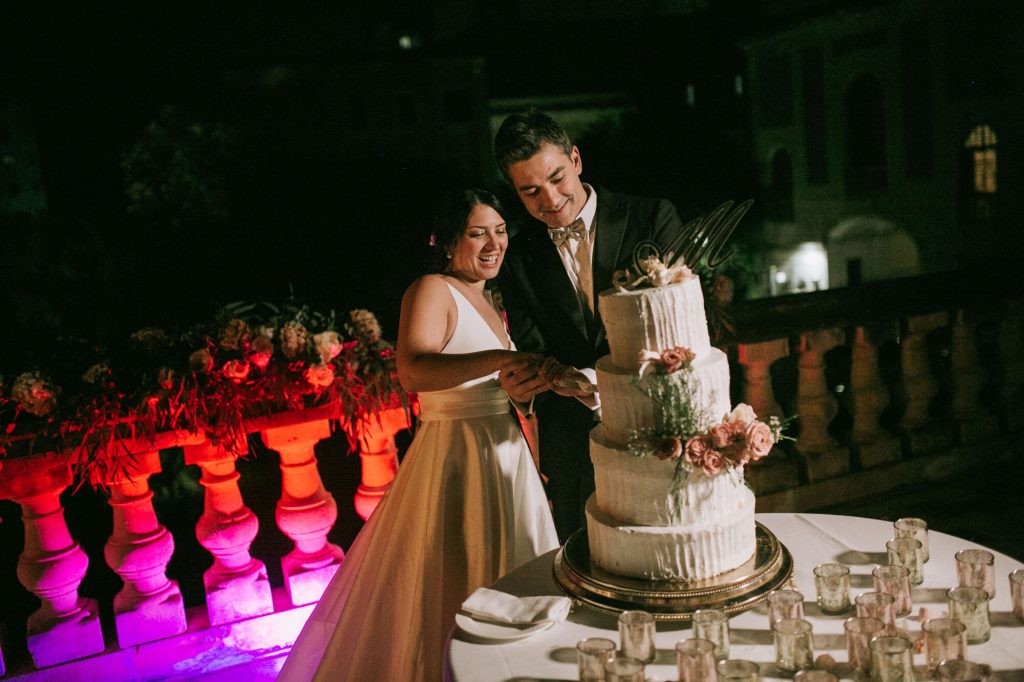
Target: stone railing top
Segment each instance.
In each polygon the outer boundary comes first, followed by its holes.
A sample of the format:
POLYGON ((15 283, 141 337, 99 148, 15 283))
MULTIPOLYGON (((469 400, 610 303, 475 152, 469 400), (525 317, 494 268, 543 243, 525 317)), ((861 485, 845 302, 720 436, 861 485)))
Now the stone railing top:
POLYGON ((881 324, 895 319, 951 312, 966 307, 969 315, 982 314, 1016 305, 1020 297, 1019 288, 1009 282, 1009 276, 1000 270, 982 273, 972 270, 929 274, 866 284, 856 287, 820 291, 738 302, 728 312, 735 331, 719 340, 722 346, 754 343, 802 334, 819 329, 881 324))

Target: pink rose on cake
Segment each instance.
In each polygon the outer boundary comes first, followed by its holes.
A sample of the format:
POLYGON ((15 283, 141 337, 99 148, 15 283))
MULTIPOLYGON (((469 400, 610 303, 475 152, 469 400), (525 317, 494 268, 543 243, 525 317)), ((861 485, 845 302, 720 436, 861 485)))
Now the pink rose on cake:
POLYGON ((710 449, 705 453, 700 465, 701 470, 708 476, 713 476, 719 473, 725 464, 725 460, 720 452, 716 450, 710 449))
POLYGON ((685 447, 685 455, 688 462, 696 467, 699 467, 707 451, 711 449, 710 445, 703 436, 697 436, 688 440, 685 447))
POLYGON ((708 440, 707 436, 696 436, 688 441, 685 449, 686 459, 693 468, 699 469, 709 476, 717 475, 726 463, 722 453, 712 447, 708 440))
POLYGON ((737 436, 742 436, 743 432, 743 427, 738 433, 733 423, 726 421, 713 425, 708 431, 708 436, 711 446, 718 449, 724 449, 730 446, 737 440, 737 436))
POLYGON ((755 461, 760 459, 768 454, 771 450, 775 443, 776 439, 770 426, 763 422, 755 420, 749 424, 746 429, 745 436, 747 447, 750 453, 750 458, 755 461))
POLYGON ((739 423, 746 425, 757 419, 756 415, 751 407, 744 403, 740 403, 734 408, 730 414, 725 417, 725 421, 730 422, 739 423))
POLYGON ((659 360, 666 373, 670 374, 675 372, 685 366, 689 366, 695 357, 695 354, 688 348, 679 346, 675 346, 662 351, 659 360))
POLYGON ((659 370, 663 374, 672 374, 684 368, 688 368, 696 356, 688 347, 674 346, 659 352, 645 350, 639 351, 639 374, 641 378, 645 376, 652 370, 659 370))

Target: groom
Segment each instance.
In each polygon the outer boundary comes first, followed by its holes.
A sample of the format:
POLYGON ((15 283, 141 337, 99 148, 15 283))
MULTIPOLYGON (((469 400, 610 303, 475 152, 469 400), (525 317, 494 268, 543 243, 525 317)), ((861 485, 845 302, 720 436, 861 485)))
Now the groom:
MULTIPOLYGON (((577 369, 596 385, 595 361, 609 351, 597 303, 598 293, 611 287, 613 272, 631 264, 635 244, 648 239, 665 248, 683 228, 675 209, 668 201, 620 194, 581 182, 582 156, 559 123, 545 114, 533 109, 506 117, 496 135, 493 146, 498 166, 532 218, 509 243, 499 284, 513 338, 519 350, 542 354, 577 369)), ((500 381, 512 399, 537 415, 541 472, 547 477, 555 524, 561 543, 584 524, 584 505, 594 489, 593 469, 589 457, 589 432, 600 418, 600 396, 580 388, 557 388, 555 392, 543 392, 547 384, 535 368, 525 366, 501 372, 500 381)))

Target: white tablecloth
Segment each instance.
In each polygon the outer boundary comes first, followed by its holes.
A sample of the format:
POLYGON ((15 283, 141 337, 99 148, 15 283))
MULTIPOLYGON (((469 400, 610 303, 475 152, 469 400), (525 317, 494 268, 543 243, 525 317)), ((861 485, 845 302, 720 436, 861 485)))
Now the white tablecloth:
MULTIPOLYGON (((757 514, 758 520, 772 531, 794 556, 794 583, 805 596, 805 616, 813 624, 815 655, 830 654, 838 663, 847 661, 843 622, 852 613, 840 616, 823 616, 816 606, 812 567, 823 562, 841 562, 851 567, 851 597, 873 589, 871 571, 875 565, 887 563, 884 543, 894 535, 889 521, 820 514, 757 514)), ((448 650, 448 675, 458 682, 577 680, 575 643, 583 637, 603 636, 618 641, 615 617, 581 606, 564 622, 522 640, 495 644, 469 642, 456 629, 448 650)), ((999 680, 1024 680, 1024 626, 1012 614, 1007 575, 1024 564, 1005 555, 995 552, 996 595, 991 604, 992 638, 986 643, 968 645, 967 658, 991 665, 999 680)), ((915 617, 922 606, 934 617, 946 611, 945 590, 957 584, 954 553, 962 548, 980 548, 978 544, 929 530, 930 560, 924 566, 924 582, 912 590, 915 617)), ((764 604, 730 618, 731 640, 730 658, 748 659, 760 663, 763 678, 780 678, 774 667, 774 649, 764 604)), ((531 562, 498 581, 493 587, 519 596, 562 594, 552 576, 553 551, 531 562)), ((647 667, 648 680, 676 680, 674 644, 691 636, 689 623, 657 622, 657 659, 647 667)), ((921 633, 919 621, 902 617, 897 625, 915 637, 921 633)), ((923 653, 915 654, 915 666, 924 666, 923 653)))

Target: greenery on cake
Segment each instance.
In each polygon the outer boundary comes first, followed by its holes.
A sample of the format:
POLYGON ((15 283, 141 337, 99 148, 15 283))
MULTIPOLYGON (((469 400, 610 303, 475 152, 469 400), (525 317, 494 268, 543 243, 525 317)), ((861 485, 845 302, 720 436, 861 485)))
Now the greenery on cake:
POLYGON ((661 352, 641 351, 639 375, 632 382, 660 406, 661 426, 631 430, 627 442, 628 450, 636 457, 655 456, 662 460, 674 460, 676 464, 676 483, 681 484, 695 470, 712 477, 723 471, 740 471, 745 464, 766 457, 776 443, 787 438, 782 432, 787 423, 773 416, 766 421, 758 419, 750 406, 742 403, 717 421, 696 398, 692 366, 695 354, 687 348, 675 346, 661 352))

